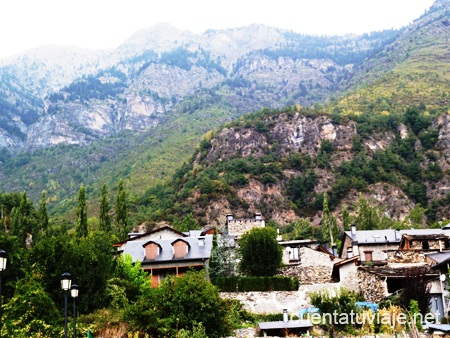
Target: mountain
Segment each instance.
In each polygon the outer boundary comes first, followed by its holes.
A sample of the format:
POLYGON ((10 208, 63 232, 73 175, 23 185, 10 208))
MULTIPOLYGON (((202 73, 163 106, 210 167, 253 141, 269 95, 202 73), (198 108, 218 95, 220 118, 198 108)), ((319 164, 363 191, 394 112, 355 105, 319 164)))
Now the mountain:
POLYGON ((86 145, 97 139, 114 135, 125 130, 144 130, 159 123, 161 116, 170 115, 177 110, 197 110, 199 103, 184 108, 182 102, 194 100, 203 93, 221 97, 209 99, 214 106, 221 100, 239 115, 267 106, 284 106, 301 101, 307 104, 322 101, 331 94, 343 78, 352 72, 353 66, 391 40, 397 32, 389 31, 363 36, 331 37, 310 37, 283 31, 260 25, 220 31, 209 31, 201 35, 179 30, 167 24, 162 24, 137 32, 115 50, 91 52, 79 49, 47 47, 34 50, 7 62, 0 69, 2 82, 0 107, 2 111, 0 144, 15 149, 34 149, 62 143, 86 145))
MULTIPOLYGON (((369 118, 362 120, 368 113, 378 122, 380 116, 402 114, 408 105, 417 101, 414 90, 434 87, 430 77, 422 82, 419 75, 410 81, 399 81, 396 86, 408 100, 393 100, 391 96, 377 94, 381 85, 395 72, 403 69, 405 76, 417 65, 413 57, 419 55, 428 61, 433 53, 426 53, 424 48, 436 45, 445 48, 445 34, 439 28, 439 22, 445 27, 449 1, 437 1, 430 11, 403 30, 378 32, 356 36, 313 37, 259 25, 216 31, 210 30, 199 36, 162 24, 136 33, 115 50, 91 52, 79 50, 70 62, 70 52, 59 51, 52 57, 32 51, 18 58, 4 61, 0 73, 2 87, 0 93, 0 151, 0 187, 1 191, 26 190, 36 199, 42 190, 47 190, 52 212, 65 213, 75 206, 73 199, 81 182, 88 186, 87 193, 95 200, 102 182, 112 186, 124 177, 137 212, 144 219, 149 213, 140 201, 142 195, 148 196, 148 189, 162 183, 187 161, 205 133, 245 114, 267 108, 274 109, 303 106, 332 116, 334 122, 341 118, 357 120, 364 136, 372 122, 369 118), (394 58, 396 47, 409 45, 414 52, 402 59, 394 58), (426 31, 427 42, 409 40, 412 34, 418 37, 426 31)), ((421 93, 422 104, 433 108, 432 115, 442 108, 435 95, 445 95, 440 91, 427 90, 421 93)), ((440 62, 439 71, 445 68, 445 62, 440 62)), ((449 84, 444 77, 442 89, 449 84)), ((436 65, 438 60, 431 60, 430 65, 436 65)))

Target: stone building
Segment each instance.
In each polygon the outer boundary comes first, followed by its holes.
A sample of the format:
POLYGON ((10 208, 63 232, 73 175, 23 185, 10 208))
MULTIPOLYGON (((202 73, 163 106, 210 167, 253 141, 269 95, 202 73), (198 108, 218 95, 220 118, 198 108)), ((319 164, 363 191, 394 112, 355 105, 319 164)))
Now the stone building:
POLYGON ((297 277, 301 285, 308 285, 332 282, 332 272, 335 262, 341 260, 320 245, 303 245, 295 248, 295 257, 293 254, 294 247, 292 244, 293 241, 289 241, 290 245, 284 248, 284 264, 288 263, 282 270, 282 274, 291 277, 297 277))
POLYGON ((230 214, 226 216, 226 228, 229 236, 235 236, 239 238, 245 233, 249 231, 254 228, 265 228, 265 221, 260 213, 256 213, 254 218, 247 218, 235 219, 233 215, 230 214))
POLYGON ((388 257, 392 257, 392 252, 400 251, 415 250, 429 250, 430 253, 436 250, 441 250, 450 249, 450 233, 449 229, 419 229, 397 230, 392 229, 378 230, 356 230, 356 226, 352 226, 350 231, 345 231, 343 237, 340 257, 344 259, 350 258, 356 256, 360 257, 359 262, 362 264, 369 262, 375 264, 379 262, 386 262, 388 257))

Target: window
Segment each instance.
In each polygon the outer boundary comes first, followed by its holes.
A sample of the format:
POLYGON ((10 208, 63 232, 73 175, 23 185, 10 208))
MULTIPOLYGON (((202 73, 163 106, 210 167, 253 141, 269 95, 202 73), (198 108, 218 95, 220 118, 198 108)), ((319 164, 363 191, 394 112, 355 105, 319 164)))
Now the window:
POLYGON ((422 248, 423 250, 427 250, 431 247, 429 247, 429 242, 427 241, 423 241, 422 244, 422 248))
POLYGON ((146 259, 154 260, 160 253, 160 246, 156 243, 149 243, 149 244, 145 246, 145 255, 146 259))
POLYGON ((365 256, 365 261, 367 262, 371 262, 373 259, 372 251, 366 251, 364 252, 365 256))
POLYGON ((189 250, 189 246, 188 243, 182 240, 176 240, 176 241, 172 243, 172 247, 174 256, 174 258, 182 258, 187 254, 189 250))

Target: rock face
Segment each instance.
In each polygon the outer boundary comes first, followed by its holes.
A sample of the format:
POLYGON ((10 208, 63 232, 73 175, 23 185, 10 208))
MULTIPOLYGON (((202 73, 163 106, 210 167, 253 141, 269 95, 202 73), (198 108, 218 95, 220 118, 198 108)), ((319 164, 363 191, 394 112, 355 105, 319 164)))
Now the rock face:
POLYGON ((362 57, 389 40, 395 32, 382 34, 378 37, 354 36, 315 39, 260 25, 217 31, 210 30, 199 36, 164 23, 137 32, 115 50, 91 51, 78 48, 59 48, 51 46, 37 48, 17 57, 0 60, 0 146, 19 149, 30 149, 46 147, 61 143, 84 145, 100 138, 117 134, 125 130, 142 130, 155 127, 176 112, 189 112, 214 106, 220 109, 224 107, 235 116, 267 107, 280 108, 300 101, 305 104, 322 101, 333 92, 340 81, 353 72, 354 64, 362 61, 362 57), (317 52, 304 51, 307 45, 317 52), (327 45, 333 45, 333 53, 328 50, 327 45), (347 62, 342 62, 341 54, 345 55, 347 62), (355 44, 359 45, 359 49, 350 49, 355 44))

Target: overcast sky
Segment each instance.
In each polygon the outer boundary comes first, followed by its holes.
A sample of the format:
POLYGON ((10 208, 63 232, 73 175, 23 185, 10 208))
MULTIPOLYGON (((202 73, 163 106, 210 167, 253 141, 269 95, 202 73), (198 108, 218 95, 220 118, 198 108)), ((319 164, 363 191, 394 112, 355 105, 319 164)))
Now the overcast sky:
POLYGON ((23 52, 28 49, 44 45, 71 45, 95 49, 115 47, 131 36, 137 30, 150 27, 161 22, 167 22, 178 28, 196 33, 201 33, 210 28, 216 29, 231 28, 257 23, 308 34, 329 34, 362 33, 405 26, 425 12, 435 0, 257 0, 77 0, 0 0, 0 58, 23 52))

